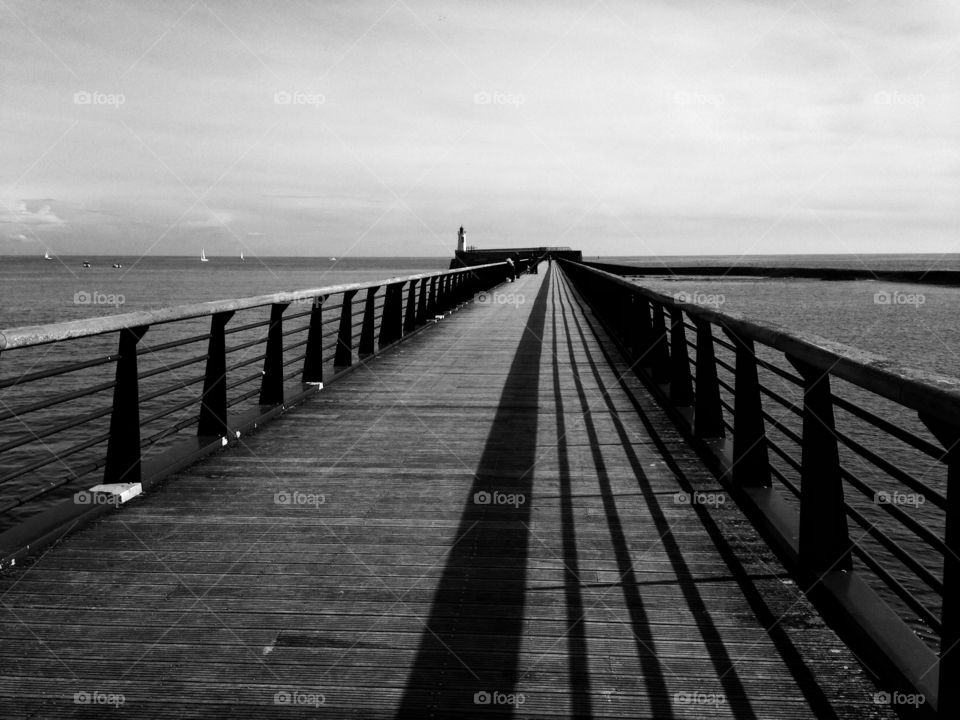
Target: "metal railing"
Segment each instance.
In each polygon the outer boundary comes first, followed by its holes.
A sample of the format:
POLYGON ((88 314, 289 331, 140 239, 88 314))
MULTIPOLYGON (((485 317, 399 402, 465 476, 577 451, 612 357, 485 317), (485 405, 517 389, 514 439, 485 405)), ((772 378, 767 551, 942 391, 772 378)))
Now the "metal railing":
MULTIPOLYGON (((94 493, 86 492, 94 474, 103 485, 133 484, 140 489, 223 445, 322 387, 323 382, 342 373, 475 295, 505 281, 512 270, 506 262, 362 283, 338 285, 5 330, 0 331, 0 374, 0 394, 0 518, 6 528, 0 535, 0 567, 33 548, 48 530, 106 503, 94 493), (65 509, 76 490, 82 490, 91 508, 65 509), (66 350, 66 360, 50 361, 46 349, 66 350), (144 341, 150 329, 157 342, 144 341)), ((516 271, 528 270, 529 261, 523 260, 516 271)))
POLYGON ((882 674, 907 690, 924 694, 928 708, 943 717, 957 717, 960 696, 960 489, 946 490, 960 479, 960 380, 902 367, 884 358, 848 346, 671 297, 602 270, 561 259, 562 270, 613 336, 631 365, 707 457, 792 566, 810 596, 851 628, 850 635, 872 650, 882 674), (935 634, 940 656, 918 637, 918 619, 935 634))

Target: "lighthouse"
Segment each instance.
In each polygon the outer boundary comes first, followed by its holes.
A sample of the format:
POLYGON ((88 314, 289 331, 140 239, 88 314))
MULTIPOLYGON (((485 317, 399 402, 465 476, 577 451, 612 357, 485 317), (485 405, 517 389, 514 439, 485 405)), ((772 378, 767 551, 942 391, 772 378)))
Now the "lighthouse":
POLYGON ((457 251, 462 253, 465 249, 465 231, 463 226, 460 226, 458 234, 457 251))

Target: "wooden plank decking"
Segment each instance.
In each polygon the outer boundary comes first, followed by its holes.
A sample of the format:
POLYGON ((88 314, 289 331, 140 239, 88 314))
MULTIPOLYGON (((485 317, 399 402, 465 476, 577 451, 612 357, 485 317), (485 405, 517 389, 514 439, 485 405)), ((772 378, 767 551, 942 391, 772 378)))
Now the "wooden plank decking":
POLYGON ((636 405, 605 355, 587 314, 560 274, 555 269, 500 288, 493 304, 472 304, 337 382, 233 449, 196 465, 98 523, 75 533, 37 559, 0 576, 0 717, 297 717, 442 718, 510 714, 519 717, 877 717, 885 714, 853 656, 821 622, 737 509, 649 398, 638 391, 636 405), (708 493, 727 501, 720 506, 677 503, 677 491, 708 493), (495 491, 506 504, 480 502, 495 491), (523 700, 515 709, 497 702, 523 700))

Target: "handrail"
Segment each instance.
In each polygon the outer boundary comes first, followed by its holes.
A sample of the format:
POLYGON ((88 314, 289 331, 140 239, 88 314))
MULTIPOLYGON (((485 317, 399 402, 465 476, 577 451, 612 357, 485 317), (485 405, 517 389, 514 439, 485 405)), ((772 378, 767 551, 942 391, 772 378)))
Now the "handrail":
MULTIPOLYGON (((758 321, 738 313, 715 310, 638 285, 606 271, 580 264, 583 269, 619 286, 639 293, 669 308, 678 308, 692 317, 729 328, 741 336, 798 358, 817 368, 912 409, 936 416, 946 422, 960 424, 960 379, 899 364, 884 356, 857 348, 810 333, 801 333, 778 324, 758 321)), ((560 260, 564 264, 572 261, 560 260)))
POLYGON ((475 296, 531 268, 529 259, 519 258, 513 266, 505 261, 358 283, 346 283, 0 331, 0 370, 25 349, 52 343, 65 346, 69 359, 42 370, 0 377, 0 386, 17 392, 17 407, 0 409, 9 422, 0 430, 0 511, 0 541, 0 567, 36 547, 50 522, 64 528, 104 510, 103 506, 76 506, 65 494, 88 487, 77 485, 102 468, 102 484, 146 487, 180 467, 227 444, 323 387, 324 383, 447 314, 475 296), (117 333, 117 351, 107 354, 101 344, 74 349, 77 339, 108 334, 117 333), (156 345, 140 340, 158 323, 170 330, 156 345), (112 403, 107 396, 94 406, 94 395, 112 389, 112 403), (206 352, 190 351, 193 342, 207 341, 206 352), (205 369, 183 374, 179 372, 205 361, 205 369), (194 425, 196 435, 186 439, 182 431, 194 425), (203 329, 189 321, 209 318, 203 329), (39 505, 59 499, 63 502, 50 508, 39 505))
POLYGON ((921 694, 942 718, 960 714, 960 653, 949 652, 960 645, 960 503, 955 497, 960 480, 960 379, 907 367, 884 357, 815 335, 685 301, 585 263, 559 259, 561 269, 616 341, 632 368, 699 449, 799 577, 808 593, 840 620, 840 628, 866 651, 862 656, 882 662, 880 672, 921 694), (918 618, 940 638, 940 658, 910 627, 918 618), (895 411, 888 420, 869 408, 873 397, 895 402, 909 417, 895 411), (759 356, 758 346, 775 352, 790 372, 759 356), (838 397, 830 386, 835 378, 853 385, 838 397), (872 444, 852 428, 866 429, 884 439, 872 444), (926 476, 931 464, 945 484, 934 487, 926 476), (904 459, 925 471, 918 477, 902 467, 904 459), (864 532, 856 541, 850 536, 848 519, 864 532), (841 426, 834 420, 835 408, 847 413, 841 426), (874 585, 891 593, 889 601, 875 592, 874 585), (768 388, 772 376, 785 382, 768 388), (865 475, 851 471, 864 462, 865 475), (772 401, 781 413, 769 412, 772 401), (866 571, 852 562, 856 556, 866 571))
POLYGON ((337 294, 393 284, 450 275, 466 273, 499 266, 504 263, 492 263, 453 270, 404 276, 396 276, 374 282, 342 284, 290 291, 285 291, 243 298, 180 305, 149 311, 140 311, 33 326, 24 326, 0 330, 0 350, 32 346, 74 338, 93 336, 120 330, 209 316, 224 312, 232 312, 280 303, 292 303, 311 299, 317 296, 337 294))

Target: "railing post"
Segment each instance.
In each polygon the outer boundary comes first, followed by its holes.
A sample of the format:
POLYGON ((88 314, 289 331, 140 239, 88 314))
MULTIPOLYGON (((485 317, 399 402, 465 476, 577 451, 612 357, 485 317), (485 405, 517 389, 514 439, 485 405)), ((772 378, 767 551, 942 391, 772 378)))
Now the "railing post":
POLYGON ((427 311, 428 317, 433 318, 437 313, 437 276, 430 277, 430 284, 428 302, 427 311))
POLYGON ((711 326, 708 321, 692 318, 697 330, 696 353, 696 387, 694 423, 694 435, 699 438, 721 438, 725 436, 720 392, 711 326))
POLYGON ((412 332, 416 326, 416 290, 417 280, 409 280, 408 294, 407 298, 406 313, 403 325, 403 330, 404 334, 412 332))
POLYGON ((234 314, 233 310, 212 315, 203 390, 197 432, 198 436, 222 437, 230 434, 227 419, 226 348, 225 337, 225 326, 234 314))
POLYGON ((735 484, 747 487, 769 487, 770 477, 768 452, 753 339, 741 339, 734 331, 723 329, 736 347, 735 374, 733 458, 731 472, 731 478, 735 484))
POLYGON ((138 343, 150 326, 140 326, 133 328, 127 328, 120 331, 113 400, 106 460, 103 479, 105 484, 125 482, 136 483, 141 481, 141 458, 138 375, 136 350, 138 343))
POLYGON ((447 296, 446 284, 449 276, 443 275, 438 278, 437 286, 435 310, 437 315, 445 314, 446 308, 447 296))
POLYGON ((403 283, 392 283, 387 286, 384 302, 382 309, 379 339, 378 343, 381 348, 398 340, 402 337, 402 325, 403 321, 402 312, 402 289, 403 283))
POLYGON ((360 343, 358 351, 360 356, 374 354, 375 316, 376 309, 375 304, 376 300, 375 295, 380 286, 374 286, 367 289, 364 314, 362 325, 360 343))
POLYGON ((271 307, 271 315, 269 324, 259 400, 259 405, 277 405, 282 404, 284 399, 283 386, 283 350, 282 315, 290 303, 274 303, 271 307))
POLYGON ((337 343, 335 353, 334 366, 352 366, 353 328, 353 322, 352 301, 358 290, 348 290, 343 293, 337 343))
POLYGON ((420 280, 418 305, 416 315, 416 324, 421 325, 425 324, 427 320, 427 290, 428 280, 425 278, 420 280))
POLYGON ((651 373, 653 382, 658 383, 667 383, 670 379, 670 359, 663 305, 656 303, 653 309, 653 344, 651 349, 652 363, 651 373))
POLYGON ((851 552, 838 450, 829 373, 787 354, 786 358, 803 377, 804 383, 801 463, 801 484, 799 546, 799 562, 803 569, 819 574, 833 569, 848 570, 852 568, 851 552))
POLYGON ((318 296, 313 298, 311 310, 301 383, 323 385, 323 365, 322 348, 323 344, 322 305, 327 296, 318 296))
POLYGON ((680 406, 689 406, 693 404, 693 393, 683 314, 682 310, 678 307, 670 307, 671 327, 670 358, 670 399, 673 404, 680 406))
POLYGON ((939 672, 938 718, 955 718, 960 716, 960 617, 960 427, 946 423, 926 413, 919 413, 920 418, 944 447, 947 469, 944 541, 947 551, 944 555, 939 672))
POLYGON ((637 319, 637 333, 640 344, 637 362, 638 366, 643 367, 649 367, 653 365, 654 359, 653 355, 654 341, 653 329, 651 322, 651 309, 649 299, 644 296, 637 297, 639 315, 637 319))

